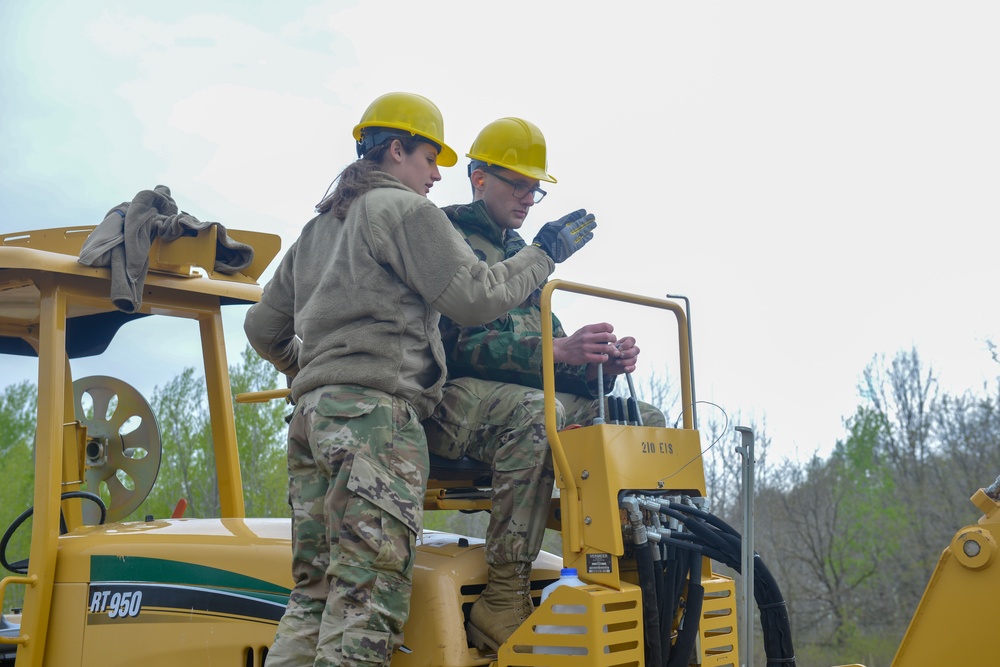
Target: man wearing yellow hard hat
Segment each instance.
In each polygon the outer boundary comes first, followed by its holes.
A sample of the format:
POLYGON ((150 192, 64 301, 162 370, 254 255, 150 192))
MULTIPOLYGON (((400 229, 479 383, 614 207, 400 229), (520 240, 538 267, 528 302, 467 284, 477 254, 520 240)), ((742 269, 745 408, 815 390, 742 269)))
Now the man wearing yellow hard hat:
MULTIPOLYGON (((467 455, 493 465, 492 506, 486 540, 488 586, 472 608, 467 628, 469 637, 480 649, 496 651, 533 610, 530 594, 531 565, 540 550, 554 485, 553 465, 545 431, 541 368, 541 324, 540 289, 499 319, 481 326, 463 326, 446 317, 440 318, 449 376, 441 401, 425 424, 430 452, 452 459, 467 455)), ((443 209, 481 261, 493 263, 515 255, 527 245, 518 232, 532 208, 546 196, 540 182, 557 183, 547 170, 546 142, 538 127, 524 119, 509 117, 494 121, 482 129, 470 148, 468 170, 473 192, 473 203, 443 209)), ((592 323, 567 336, 557 318, 553 317, 558 426, 589 421, 598 415, 596 365, 602 364, 610 386, 616 375, 634 370, 639 349, 631 337, 618 339, 609 323, 592 323)), ((645 425, 665 426, 664 416, 652 406, 640 404, 645 425)), ((592 215, 581 209, 559 220, 593 219, 592 215)))
POLYGON ((557 222, 545 228, 531 246, 497 266, 485 266, 457 234, 442 211, 427 199, 427 193, 441 177, 437 167, 454 165, 458 157, 444 142, 442 114, 429 99, 410 93, 388 93, 372 102, 353 131, 359 157, 336 178, 336 189, 317 206, 317 213, 286 253, 258 303, 250 308, 243 326, 255 351, 289 377, 294 408, 288 431, 289 500, 292 507, 292 573, 295 584, 267 659, 267 667, 385 667, 402 641, 402 629, 409 613, 416 533, 421 529, 428 470, 426 437, 420 425, 440 399, 446 369, 436 330, 439 313, 468 325, 493 319, 523 300, 550 274, 556 264, 590 240, 593 227, 557 222))

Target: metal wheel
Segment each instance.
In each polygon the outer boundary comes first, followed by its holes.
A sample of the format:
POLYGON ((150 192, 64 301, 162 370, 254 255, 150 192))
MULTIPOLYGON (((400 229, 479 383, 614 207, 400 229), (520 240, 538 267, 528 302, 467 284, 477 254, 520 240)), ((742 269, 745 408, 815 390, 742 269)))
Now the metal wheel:
MULTIPOLYGON (((107 508, 107 521, 118 521, 137 509, 152 489, 159 469, 162 453, 160 433, 150 406, 137 390, 122 380, 105 376, 91 376, 73 382, 76 417, 87 429, 85 482, 89 491, 102 495, 102 483, 110 499, 107 508), (89 396, 92 402, 92 414, 87 414, 83 402, 84 396, 89 396)), ((95 524, 97 507, 84 508, 84 523, 95 524)))

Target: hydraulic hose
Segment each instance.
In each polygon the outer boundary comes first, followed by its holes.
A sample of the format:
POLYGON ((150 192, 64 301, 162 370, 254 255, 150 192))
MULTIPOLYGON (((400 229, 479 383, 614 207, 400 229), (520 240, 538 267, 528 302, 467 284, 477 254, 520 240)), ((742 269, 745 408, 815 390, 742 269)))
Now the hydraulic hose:
POLYGON ((652 549, 651 542, 647 541, 643 543, 635 545, 634 550, 638 576, 642 597, 642 602, 645 648, 645 664, 653 666, 662 665, 660 637, 660 625, 652 549))
POLYGON ((623 498, 620 504, 626 512, 632 529, 632 537, 639 584, 641 590, 644 634, 645 664, 658 667, 661 665, 660 625, 653 560, 653 547, 649 540, 638 501, 634 496, 623 498))
POLYGON ((739 538, 741 534, 717 516, 694 507, 679 503, 670 503, 669 508, 681 512, 695 516, 718 528, 724 532, 739 538))
POLYGON ((663 621, 662 610, 663 602, 666 590, 663 562, 659 544, 653 546, 654 552, 654 556, 659 556, 653 558, 653 574, 655 585, 655 589, 657 604, 657 614, 660 620, 661 626, 663 621))
MULTIPOLYGON (((671 642, 673 629, 673 622, 682 612, 682 598, 684 594, 685 583, 691 575, 691 567, 693 560, 698 557, 693 550, 698 547, 690 543, 678 542, 673 544, 677 551, 676 567, 671 576, 672 597, 669 602, 670 610, 667 631, 667 649, 666 654, 667 660, 666 665, 671 660, 675 659, 677 649, 676 642, 671 642)), ((680 625, 683 627, 683 617, 680 625)))
POLYGON ((727 543, 722 533, 708 525, 704 521, 698 520, 694 520, 682 512, 664 508, 663 512, 667 515, 680 520, 696 538, 698 538, 706 544, 717 549, 724 550, 727 543))
POLYGON ((661 650, 661 660, 664 664, 669 655, 671 621, 666 614, 666 596, 668 592, 667 577, 665 567, 667 550, 661 543, 654 546, 659 552, 660 558, 654 562, 655 575, 657 579, 657 596, 659 623, 658 631, 661 650))
MULTIPOLYGON (((787 609, 778 585, 758 554, 754 554, 754 598, 760 611, 767 667, 795 667, 795 660, 787 609)), ((719 518, 686 505, 671 504, 669 509, 662 510, 664 514, 680 520, 690 532, 683 540, 677 539, 682 535, 675 533, 673 538, 667 538, 668 542, 682 547, 700 545, 702 554, 741 572, 741 555, 742 545, 739 533, 719 518)), ((680 637, 671 654, 671 660, 677 659, 680 641, 680 637)), ((692 573, 690 581, 696 580, 692 573)), ((669 663, 667 667, 675 667, 669 663)))
POLYGON ((688 665, 698 637, 702 613, 704 596, 704 589, 701 584, 702 556, 698 551, 691 553, 690 573, 687 584, 686 607, 678 638, 671 652, 670 660, 666 663, 667 667, 684 667, 688 665))
MULTIPOLYGON (((664 590, 659 602, 661 648, 666 667, 683 667, 688 664, 697 639, 704 601, 704 590, 700 583, 703 556, 724 564, 740 574, 742 567, 742 539, 740 534, 719 517, 684 503, 674 503, 648 497, 637 500, 646 511, 658 513, 672 518, 671 529, 661 531, 658 518, 653 529, 654 538, 667 552, 663 562, 664 590), (686 580, 687 584, 684 614, 676 642, 670 643, 673 622, 679 612, 680 598, 686 580), (674 529, 678 524, 683 526, 683 531, 674 529)), ((776 582, 759 555, 755 553, 753 563, 753 595, 760 613, 767 667, 795 667, 795 660, 786 605, 776 582)), ((633 533, 637 529, 633 520, 633 533)))
POLYGON ((674 571, 673 584, 674 596, 671 603, 671 619, 677 618, 680 608, 680 602, 684 586, 684 582, 688 578, 690 570, 691 547, 689 546, 679 553, 678 562, 678 568, 674 571))
POLYGON ((795 661, 788 613, 786 605, 777 584, 769 570, 764 564, 759 554, 754 554, 754 596, 759 609, 767 663, 767 667, 794 667, 795 661))
POLYGON ((660 543, 665 552, 665 557, 662 563, 663 569, 660 574, 663 581, 663 593, 659 599, 660 605, 660 629, 661 653, 664 660, 669 659, 671 650, 671 638, 675 604, 677 595, 673 575, 678 566, 677 547, 669 544, 660 543))

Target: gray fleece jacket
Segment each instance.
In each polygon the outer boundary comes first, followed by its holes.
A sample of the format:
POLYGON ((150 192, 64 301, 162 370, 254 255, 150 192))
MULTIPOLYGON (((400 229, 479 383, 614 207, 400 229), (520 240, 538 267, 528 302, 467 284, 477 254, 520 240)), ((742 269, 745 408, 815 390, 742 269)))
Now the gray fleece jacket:
POLYGON ((80 251, 79 263, 90 266, 111 267, 111 298, 116 307, 127 313, 134 313, 141 307, 143 290, 150 262, 149 252, 153 240, 158 237, 167 242, 175 240, 191 231, 195 232, 217 226, 216 260, 213 268, 220 273, 235 274, 251 265, 253 258, 253 247, 230 238, 224 226, 217 222, 202 221, 187 213, 179 210, 167 186, 157 185, 154 189, 141 191, 130 202, 125 202, 107 212, 104 219, 87 238, 80 251))
POLYGON ((248 310, 244 327, 252 347, 292 379, 292 400, 317 387, 332 384, 358 384, 408 399, 423 420, 441 398, 441 388, 446 378, 446 365, 438 325, 441 312, 464 326, 490 322, 521 302, 554 271, 554 263, 545 252, 531 245, 504 262, 491 266, 479 261, 439 208, 385 172, 371 172, 376 188, 355 199, 343 221, 326 212, 308 221, 297 241, 289 248, 263 293, 261 301, 248 310))

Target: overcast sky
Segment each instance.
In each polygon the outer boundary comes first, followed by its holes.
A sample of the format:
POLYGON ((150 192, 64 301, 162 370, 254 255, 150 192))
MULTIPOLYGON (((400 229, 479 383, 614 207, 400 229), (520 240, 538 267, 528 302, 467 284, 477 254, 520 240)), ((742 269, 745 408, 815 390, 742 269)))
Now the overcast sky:
MULTIPOLYGON (((157 184, 167 184, 182 210, 232 228, 277 232, 288 248, 335 175, 355 156, 350 131, 374 97, 397 89, 426 95, 442 108, 448 142, 462 158, 430 193, 440 206, 469 200, 464 155, 480 127, 501 116, 521 116, 540 126, 549 143, 549 171, 560 180, 528 218, 524 233, 530 238, 541 224, 582 206, 596 214, 599 225, 594 243, 557 270, 555 277, 651 296, 686 295, 692 304, 698 396, 747 421, 764 419, 777 453, 799 457, 830 450, 858 403, 858 377, 873 357, 915 347, 949 391, 977 390, 1000 374, 984 340, 1000 338, 998 283, 1000 140, 1000 3, 984 1, 698 2, 306 2, 256 3, 210 0, 153 3, 4 0, 0 5, 2 85, 0 89, 0 232, 100 223, 108 209, 157 184)), ((674 354, 661 344, 666 321, 642 309, 623 312, 570 299, 557 310, 569 329, 604 319, 640 340, 644 372, 669 369, 674 354)), ((241 317, 228 320, 231 356, 243 348, 241 317)))

